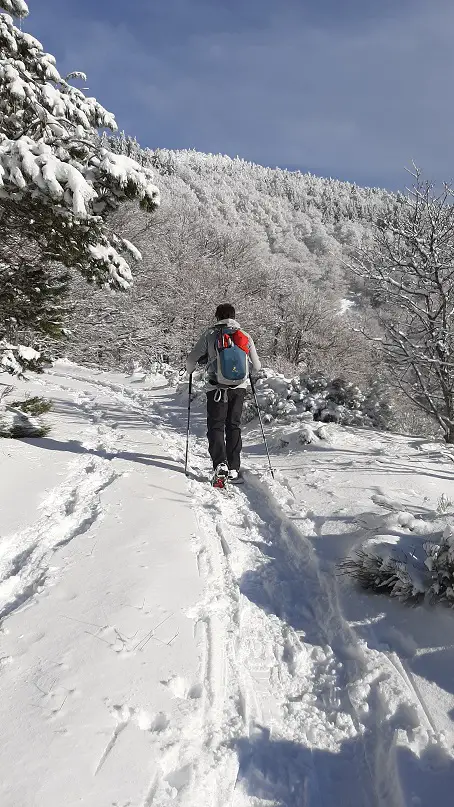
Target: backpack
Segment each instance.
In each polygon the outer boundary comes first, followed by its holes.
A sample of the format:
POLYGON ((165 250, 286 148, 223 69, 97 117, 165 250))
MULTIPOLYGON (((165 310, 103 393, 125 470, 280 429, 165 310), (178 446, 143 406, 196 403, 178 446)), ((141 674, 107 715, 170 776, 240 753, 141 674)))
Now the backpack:
POLYGON ((216 382, 219 387, 235 387, 244 382, 248 377, 248 368, 249 338, 240 330, 224 325, 216 327, 215 334, 215 347, 216 361, 215 365, 216 377, 216 382))

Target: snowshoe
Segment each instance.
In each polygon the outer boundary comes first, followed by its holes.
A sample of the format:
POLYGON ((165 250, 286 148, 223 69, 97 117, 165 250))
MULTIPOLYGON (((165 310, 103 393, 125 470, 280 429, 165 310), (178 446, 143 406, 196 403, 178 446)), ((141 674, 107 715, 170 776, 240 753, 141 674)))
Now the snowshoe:
POLYGON ((235 485, 244 484, 244 478, 241 472, 233 469, 230 469, 228 475, 228 482, 235 485))
POLYGON ((229 469, 225 463, 220 463, 216 468, 213 475, 212 480, 212 486, 216 488, 224 489, 226 486, 229 474, 229 469))

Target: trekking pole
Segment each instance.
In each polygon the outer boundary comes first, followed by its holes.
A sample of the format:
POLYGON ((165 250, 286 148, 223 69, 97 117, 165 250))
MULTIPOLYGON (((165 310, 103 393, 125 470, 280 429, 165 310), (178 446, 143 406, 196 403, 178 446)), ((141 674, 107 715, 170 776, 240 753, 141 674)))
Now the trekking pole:
POLYGON ((188 475, 187 469, 188 463, 189 439, 190 421, 191 398, 192 390, 192 372, 189 376, 188 401, 187 429, 186 440, 185 468, 185 475, 188 475))
POLYGON ((257 396, 254 383, 251 375, 249 375, 249 378, 258 414, 262 435, 264 443, 269 465, 270 472, 273 480, 274 480, 274 472, 272 466, 264 429, 264 427, 258 402, 257 396))

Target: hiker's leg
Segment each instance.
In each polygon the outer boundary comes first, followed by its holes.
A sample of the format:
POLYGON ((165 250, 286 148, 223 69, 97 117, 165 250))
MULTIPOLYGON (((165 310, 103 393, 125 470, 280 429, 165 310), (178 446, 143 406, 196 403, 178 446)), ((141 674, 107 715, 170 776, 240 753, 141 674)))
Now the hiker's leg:
POLYGON ((221 401, 215 401, 215 396, 217 391, 211 391, 207 393, 207 434, 209 446, 209 452, 215 469, 220 463, 226 462, 225 426, 228 408, 228 402, 224 400, 225 396, 222 390, 221 401))
POLYGON ((228 389, 228 399, 229 397, 226 425, 226 441, 227 461, 230 469, 239 471, 240 467, 240 458, 242 446, 241 429, 241 418, 244 400, 246 392, 244 388, 228 389))

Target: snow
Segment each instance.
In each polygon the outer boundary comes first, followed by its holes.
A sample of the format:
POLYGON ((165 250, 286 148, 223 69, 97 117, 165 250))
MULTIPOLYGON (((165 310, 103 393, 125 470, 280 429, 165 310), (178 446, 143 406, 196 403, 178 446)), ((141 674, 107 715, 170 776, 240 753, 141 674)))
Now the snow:
POLYGON ((1 807, 120 807, 266 807, 401 807, 451 803, 454 780, 453 686, 454 618, 450 608, 408 607, 384 597, 365 594, 336 572, 337 562, 368 540, 406 541, 435 515, 441 494, 450 499, 454 474, 452 460, 442 444, 330 424, 308 444, 292 437, 294 426, 267 425, 277 479, 271 481, 256 421, 245 427, 245 485, 223 494, 210 488, 202 401, 195 401, 191 421, 190 478, 183 475, 187 397, 168 386, 164 376, 147 375, 136 365, 129 378, 61 362, 43 375, 28 381, 12 378, 18 392, 44 396, 54 401, 50 436, 37 440, 1 441, 0 552, 1 677, 0 724, 1 807), (290 438, 283 448, 286 427, 290 438))
MULTIPOLYGON (((269 422, 276 420, 288 423, 304 420, 332 421, 346 425, 372 426, 382 428, 389 428, 394 422, 394 413, 392 404, 389 399, 389 391, 382 385, 375 383, 364 391, 341 376, 330 380, 321 374, 310 374, 303 372, 291 379, 270 369, 263 368, 255 386, 259 405, 265 420, 269 422)), ((244 410, 243 420, 249 420, 257 415, 254 403, 247 400, 244 410)), ((194 377, 196 391, 203 390, 203 372, 196 373, 194 377)))
POLYGON ((110 245, 106 246, 98 244, 97 246, 89 245, 88 249, 95 261, 105 265, 108 269, 110 276, 118 286, 124 289, 128 289, 132 282, 132 274, 129 266, 123 257, 117 252, 115 248, 110 245))
POLYGON ((40 358, 40 353, 31 347, 22 345, 12 345, 4 339, 0 339, 0 372, 6 372, 21 375, 28 363, 32 363, 36 361, 40 358))
POLYGON ((135 245, 126 238, 122 238, 122 242, 127 251, 131 254, 136 261, 142 261, 142 255, 140 251, 135 245))
POLYGON ((355 306, 355 302, 351 300, 344 298, 340 300, 340 302, 339 315, 343 315, 348 312, 351 308, 355 306))
POLYGON ((2 349, 2 353, 0 359, 0 367, 5 370, 13 374, 20 374, 23 369, 21 364, 19 363, 14 355, 13 346, 10 345, 3 340, 0 342, 0 346, 2 349))
POLYGON ((149 168, 145 166, 141 166, 135 161, 126 155, 114 154, 103 148, 102 153, 103 158, 99 167, 108 177, 116 180, 120 187, 126 187, 132 184, 136 188, 140 190, 140 198, 146 198, 158 206, 160 202, 160 195, 159 190, 153 182, 153 171, 149 168))
POLYGON ((39 352, 29 346, 19 345, 18 348, 18 353, 21 358, 28 362, 38 360, 40 356, 39 352))
POLYGON ((0 8, 4 9, 8 12, 20 18, 26 17, 29 13, 27 4, 22 0, 1 0, 0 4, 0 8))
POLYGON ((67 81, 76 79, 86 83, 87 81, 87 74, 81 71, 73 71, 67 75, 66 78, 67 81))

